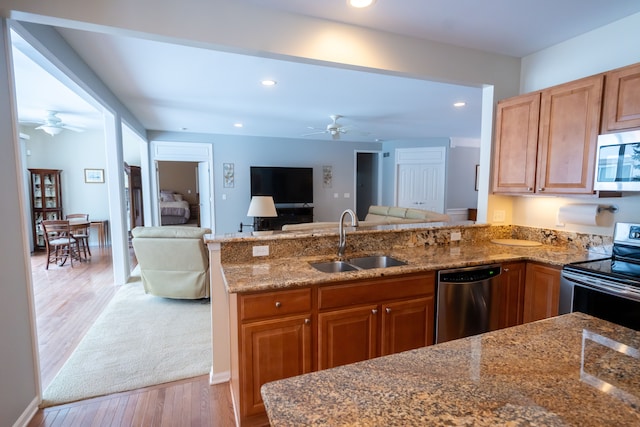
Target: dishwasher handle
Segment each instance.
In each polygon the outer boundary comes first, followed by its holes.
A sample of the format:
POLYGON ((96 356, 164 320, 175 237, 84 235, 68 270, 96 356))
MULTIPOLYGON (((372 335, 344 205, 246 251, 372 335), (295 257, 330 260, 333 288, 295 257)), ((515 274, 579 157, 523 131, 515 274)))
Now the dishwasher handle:
POLYGON ((438 282, 457 283, 467 283, 478 282, 488 280, 498 276, 502 273, 502 269, 501 265, 492 265, 488 266, 473 267, 451 270, 443 270, 438 273, 438 282))

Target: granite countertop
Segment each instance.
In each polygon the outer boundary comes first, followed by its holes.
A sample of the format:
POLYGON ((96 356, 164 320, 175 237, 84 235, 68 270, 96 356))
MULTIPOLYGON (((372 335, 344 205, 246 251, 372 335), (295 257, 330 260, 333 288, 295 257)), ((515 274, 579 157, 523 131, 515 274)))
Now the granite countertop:
MULTIPOLYGON (((548 245, 529 247, 508 246, 487 242, 476 244, 463 244, 439 245, 390 249, 383 253, 408 263, 405 266, 337 273, 325 273, 316 270, 308 263, 336 259, 328 256, 276 258, 254 263, 223 264, 222 271, 227 292, 234 293, 279 289, 337 282, 347 280, 431 271, 519 260, 533 261, 560 266, 570 263, 589 260, 607 258, 608 254, 548 245)), ((347 257, 352 257, 374 254, 372 252, 360 253, 346 253, 347 257)), ((384 254, 380 251, 375 254, 384 254)))
POLYGON ((323 426, 403 426, 424 425, 435 426, 466 425, 483 426, 506 425, 583 426, 613 426, 640 425, 640 333, 581 313, 573 313, 397 354, 264 384, 261 390, 271 425, 275 427, 308 425, 323 426))

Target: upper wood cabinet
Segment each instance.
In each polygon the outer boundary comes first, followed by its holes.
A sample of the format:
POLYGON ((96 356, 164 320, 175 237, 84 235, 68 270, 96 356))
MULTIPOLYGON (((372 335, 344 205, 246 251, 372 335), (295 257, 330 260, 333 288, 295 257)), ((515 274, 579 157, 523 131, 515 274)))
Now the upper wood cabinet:
POLYGON ((605 76, 605 88, 604 103, 602 119, 602 133, 606 133, 635 128, 640 128, 640 64, 636 64, 608 72, 605 76))
POLYGON ((597 75, 532 93, 500 101, 497 107, 493 189, 494 193, 515 194, 593 194, 593 178, 597 138, 599 131, 604 75, 597 75))
POLYGON ((537 92, 500 101, 497 106, 496 123, 496 138, 494 160, 493 184, 494 192, 509 193, 532 193, 535 185, 535 177, 540 109, 540 93, 537 92))

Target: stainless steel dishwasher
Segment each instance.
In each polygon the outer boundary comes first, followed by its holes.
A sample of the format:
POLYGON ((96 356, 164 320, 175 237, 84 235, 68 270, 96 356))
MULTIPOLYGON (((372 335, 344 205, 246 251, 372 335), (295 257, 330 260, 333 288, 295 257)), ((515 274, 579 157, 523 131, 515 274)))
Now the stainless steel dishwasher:
MULTIPOLYGON (((480 266, 438 271, 436 310, 436 343, 440 343, 486 332, 490 330, 490 323, 492 304, 492 288, 494 280, 502 273, 501 264, 480 266)), ((493 305, 497 307, 497 302, 493 305)))

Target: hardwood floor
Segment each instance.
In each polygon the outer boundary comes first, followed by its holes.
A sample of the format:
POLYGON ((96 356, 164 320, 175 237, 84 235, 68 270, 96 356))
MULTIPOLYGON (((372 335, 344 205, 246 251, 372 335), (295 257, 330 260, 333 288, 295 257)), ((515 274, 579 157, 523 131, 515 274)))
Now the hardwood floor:
MULTIPOLYGON (((90 262, 78 264, 74 262, 74 267, 50 265, 49 270, 45 270, 46 259, 44 252, 36 252, 31 257, 42 385, 43 389, 47 387, 88 330, 117 291, 113 278, 110 248, 91 247, 92 256, 90 262)), ((183 380, 38 410, 28 426, 199 426, 235 426, 228 383, 213 386, 209 386, 208 375, 183 380)))

